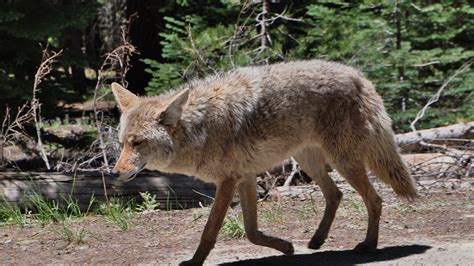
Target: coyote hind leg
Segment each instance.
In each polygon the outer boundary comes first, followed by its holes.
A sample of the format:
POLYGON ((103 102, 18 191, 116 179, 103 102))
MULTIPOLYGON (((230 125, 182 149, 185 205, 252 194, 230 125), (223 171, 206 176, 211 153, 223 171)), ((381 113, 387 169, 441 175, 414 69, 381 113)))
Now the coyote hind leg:
POLYGON ((326 170, 326 163, 322 151, 317 148, 307 148, 295 156, 295 158, 299 163, 302 170, 312 178, 321 189, 326 201, 326 205, 323 217, 315 233, 308 244, 308 248, 315 249, 319 249, 326 239, 333 221, 342 196, 342 192, 338 188, 328 174, 326 170))
POLYGON ((370 182, 367 176, 366 170, 362 162, 352 163, 346 160, 340 163, 335 163, 336 169, 361 196, 368 211, 368 225, 366 239, 355 247, 354 251, 358 253, 369 252, 375 251, 378 243, 379 225, 382 206, 382 200, 370 182))
POLYGON ((269 247, 278 250, 287 255, 291 255, 294 253, 294 249, 292 243, 285 240, 274 237, 269 236, 265 234, 258 230, 257 217, 257 206, 256 183, 256 178, 252 176, 245 179, 240 183, 238 187, 244 219, 244 224, 246 235, 250 242, 255 244, 269 247))

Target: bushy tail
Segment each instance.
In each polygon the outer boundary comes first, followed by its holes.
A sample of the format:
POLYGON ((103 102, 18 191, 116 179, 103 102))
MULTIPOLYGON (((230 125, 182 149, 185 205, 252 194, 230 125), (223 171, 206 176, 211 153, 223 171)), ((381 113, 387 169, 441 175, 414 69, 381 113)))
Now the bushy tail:
POLYGON ((392 187, 396 194, 407 199, 412 200, 417 196, 413 178, 411 176, 407 167, 403 161, 397 149, 392 130, 380 126, 377 131, 376 135, 372 140, 366 160, 367 165, 376 176, 392 187))

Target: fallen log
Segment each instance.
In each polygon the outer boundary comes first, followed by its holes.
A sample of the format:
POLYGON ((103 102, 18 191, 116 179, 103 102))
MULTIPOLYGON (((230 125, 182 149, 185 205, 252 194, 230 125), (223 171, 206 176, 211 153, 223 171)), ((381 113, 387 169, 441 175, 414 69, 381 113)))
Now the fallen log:
POLYGON ((62 204, 70 196, 78 201, 79 206, 84 210, 88 207, 92 196, 95 200, 102 201, 115 197, 123 198, 127 200, 133 198, 140 202, 139 192, 149 192, 156 195, 156 199, 160 204, 157 208, 170 209, 196 207, 201 203, 205 205, 211 203, 215 188, 212 184, 207 184, 192 177, 176 174, 169 174, 150 171, 139 173, 134 180, 127 182, 120 181, 115 178, 107 177, 103 180, 100 172, 76 174, 71 174, 47 172, 6 172, 0 173, 0 203, 28 205, 28 199, 27 195, 38 194, 49 200, 54 200, 62 204))
POLYGON ((396 135, 396 141, 401 150, 402 153, 407 153, 420 152, 426 150, 426 145, 422 145, 425 143, 432 143, 442 145, 448 145, 457 140, 453 139, 464 140, 460 142, 473 142, 474 136, 474 122, 467 122, 463 123, 460 123, 448 126, 421 130, 414 132, 405 133, 396 135))

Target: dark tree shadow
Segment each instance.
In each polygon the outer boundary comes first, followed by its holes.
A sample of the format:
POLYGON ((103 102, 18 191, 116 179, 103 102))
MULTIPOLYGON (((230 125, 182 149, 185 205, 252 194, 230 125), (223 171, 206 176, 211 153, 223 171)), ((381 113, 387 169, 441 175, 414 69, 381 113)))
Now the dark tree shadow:
POLYGON ((376 262, 388 261, 416 254, 422 254, 432 247, 424 245, 404 245, 402 246, 393 246, 380 249, 373 253, 359 254, 354 253, 352 250, 326 251, 322 251, 309 254, 301 254, 290 256, 283 256, 285 255, 267 257, 255 259, 251 259, 228 263, 220 264, 224 265, 286 265, 284 266, 293 265, 351 265, 376 262))

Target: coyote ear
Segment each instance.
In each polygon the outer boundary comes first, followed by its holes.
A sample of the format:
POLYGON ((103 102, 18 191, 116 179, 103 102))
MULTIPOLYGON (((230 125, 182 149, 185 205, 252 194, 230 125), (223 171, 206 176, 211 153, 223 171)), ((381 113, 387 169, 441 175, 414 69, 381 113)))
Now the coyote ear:
POLYGON ((131 92, 129 91, 119 84, 115 82, 111 84, 112 91, 115 97, 115 99, 119 107, 122 112, 138 101, 139 98, 131 92))
POLYGON ((189 96, 189 89, 186 89, 180 92, 171 99, 169 104, 163 112, 161 113, 160 118, 163 124, 176 124, 180 119, 182 114, 183 108, 187 101, 189 96))

